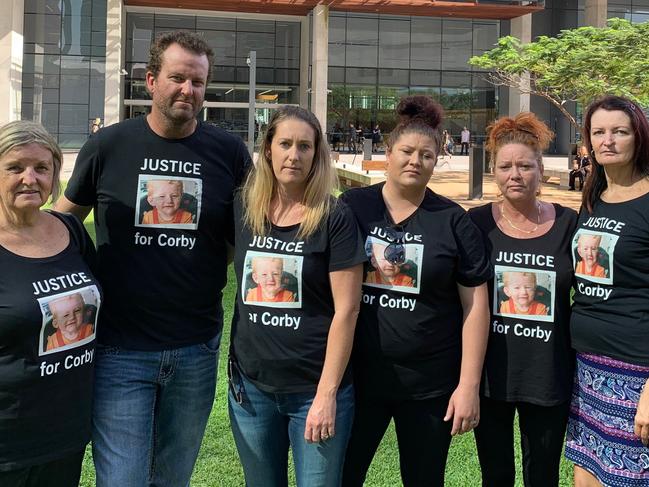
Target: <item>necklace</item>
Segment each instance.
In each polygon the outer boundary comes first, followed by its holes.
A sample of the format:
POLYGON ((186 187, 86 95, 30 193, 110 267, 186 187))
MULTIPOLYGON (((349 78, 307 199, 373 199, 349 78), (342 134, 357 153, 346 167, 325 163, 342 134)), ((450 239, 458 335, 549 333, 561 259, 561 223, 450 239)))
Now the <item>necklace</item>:
POLYGON ((527 234, 531 234, 535 232, 538 228, 540 224, 540 209, 541 207, 539 202, 536 203, 537 211, 537 222, 535 226, 530 230, 525 230, 516 226, 506 215, 504 209, 504 202, 502 202, 500 207, 501 215, 512 228, 523 233, 527 234))

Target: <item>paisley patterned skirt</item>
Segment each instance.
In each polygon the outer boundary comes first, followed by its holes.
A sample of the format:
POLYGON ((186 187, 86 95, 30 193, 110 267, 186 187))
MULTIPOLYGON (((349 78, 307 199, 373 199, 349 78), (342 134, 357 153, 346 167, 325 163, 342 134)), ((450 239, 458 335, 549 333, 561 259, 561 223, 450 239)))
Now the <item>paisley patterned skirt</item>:
POLYGON ((593 474, 605 487, 649 487, 649 448, 645 447, 634 433, 634 419, 640 394, 644 384, 649 376, 649 367, 637 366, 599 355, 585 354, 577 354, 576 377, 572 395, 567 433, 565 454, 568 459, 593 474))

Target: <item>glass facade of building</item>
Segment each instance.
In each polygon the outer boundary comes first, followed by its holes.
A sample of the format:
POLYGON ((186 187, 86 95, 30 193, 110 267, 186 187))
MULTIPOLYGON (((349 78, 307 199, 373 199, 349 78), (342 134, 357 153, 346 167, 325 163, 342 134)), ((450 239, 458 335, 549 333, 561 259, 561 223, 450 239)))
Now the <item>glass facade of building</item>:
MULTIPOLYGON (((403 95, 420 93, 432 95, 445 107, 447 127, 456 138, 465 124, 479 141, 489 121, 507 111, 506 90, 497 89, 484 80, 484 74, 466 64, 469 58, 489 50, 500 36, 510 33, 509 21, 399 16, 331 11, 329 20, 328 131, 332 131, 336 123, 362 125, 368 132, 377 122, 384 133, 391 131, 396 103, 403 95)), ((206 93, 206 107, 200 117, 247 137, 248 68, 246 59, 250 50, 257 51, 257 102, 270 104, 299 103, 301 23, 299 17, 271 19, 267 16, 227 15, 164 14, 149 10, 127 8, 124 44, 125 117, 130 117, 148 111, 149 96, 145 89, 144 78, 150 43, 155 35, 168 30, 185 29, 201 33, 215 49, 213 76, 206 93)), ((78 148, 87 139, 92 119, 104 117, 106 40, 106 0, 24 0, 24 43, 22 83, 22 117, 40 121, 56 136, 63 147, 78 148)), ((533 14, 532 37, 557 34, 560 30, 583 25, 585 0, 547 0, 543 11, 533 14)), ((575 136, 558 111, 545 102, 533 97, 531 106, 559 135, 552 150, 562 151, 575 136)), ((649 20, 649 0, 608 0, 608 16, 625 18, 637 23, 649 20)), ((261 125, 268 120, 272 109, 257 109, 257 119, 261 125)))
MULTIPOLYGON (((126 35, 126 90, 125 95, 130 107, 126 115, 133 116, 148 110, 146 106, 137 104, 137 100, 146 100, 150 98, 145 88, 145 76, 150 44, 155 36, 166 31, 181 29, 197 32, 205 38, 214 50, 215 54, 211 80, 206 91, 206 107, 201 115, 203 119, 247 138, 247 108, 236 107, 235 103, 248 103, 249 69, 247 59, 250 51, 255 49, 257 62, 256 75, 256 95, 258 99, 281 104, 299 104, 300 48, 300 22, 227 18, 187 15, 160 15, 151 13, 128 13, 126 35)), ((269 119, 269 111, 261 109, 256 116, 261 124, 269 119)))
POLYGON ((80 147, 87 138, 92 119, 104 117, 106 32, 106 0, 24 0, 24 40, 21 114, 23 119, 32 119, 40 122, 56 137, 63 148, 80 147))
POLYGON ((350 122, 357 126, 362 125, 366 131, 378 123, 384 133, 390 132, 395 122, 394 110, 400 98, 409 94, 427 94, 438 100, 445 109, 445 125, 456 137, 466 125, 476 136, 483 134, 487 123, 494 118, 498 110, 497 89, 485 81, 482 73, 467 64, 469 58, 491 48, 497 41, 500 30, 500 21, 395 16, 331 12, 329 26, 329 61, 328 84, 331 91, 328 102, 328 122, 330 132, 337 122, 344 128, 350 122))

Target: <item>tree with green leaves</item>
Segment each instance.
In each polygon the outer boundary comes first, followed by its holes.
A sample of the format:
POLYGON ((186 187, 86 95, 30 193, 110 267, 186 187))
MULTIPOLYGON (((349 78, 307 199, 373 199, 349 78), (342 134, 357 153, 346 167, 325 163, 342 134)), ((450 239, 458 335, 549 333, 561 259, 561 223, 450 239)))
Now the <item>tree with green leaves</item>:
POLYGON ((577 131, 580 127, 574 116, 565 107, 566 101, 575 101, 584 106, 602 95, 611 94, 625 96, 645 107, 649 106, 649 22, 633 24, 625 19, 608 19, 608 27, 598 28, 588 26, 563 31, 556 37, 539 36, 534 42, 524 44, 514 36, 500 38, 495 48, 480 56, 474 56, 468 61, 471 65, 487 70, 486 79, 493 84, 519 88, 522 92, 542 97, 558 108, 568 119, 577 131))

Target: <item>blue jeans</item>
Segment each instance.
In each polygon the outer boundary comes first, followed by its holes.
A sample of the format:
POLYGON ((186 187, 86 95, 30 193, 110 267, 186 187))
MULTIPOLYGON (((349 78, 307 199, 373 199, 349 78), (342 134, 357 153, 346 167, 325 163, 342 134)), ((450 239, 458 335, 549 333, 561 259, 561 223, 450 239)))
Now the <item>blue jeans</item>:
POLYGON ((126 350, 120 347, 98 345, 96 353, 92 443, 97 487, 141 487, 152 485, 159 487, 177 487, 188 486, 214 399, 220 334, 206 343, 182 348, 156 352, 126 350))
MULTIPOLYGON (((229 400, 229 411, 233 434, 243 468, 247 487, 284 487, 288 486, 287 467, 289 445, 292 449, 298 487, 338 487, 341 483, 343 462, 353 420, 354 404, 354 394, 352 385, 342 387, 337 394, 335 434, 331 439, 317 443, 308 443, 304 438, 307 414, 314 398, 314 393, 271 394, 261 391, 241 375, 242 392, 242 404, 238 403, 230 389, 229 400)), ((236 383, 234 389, 239 390, 236 383)))

